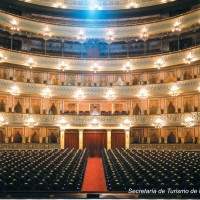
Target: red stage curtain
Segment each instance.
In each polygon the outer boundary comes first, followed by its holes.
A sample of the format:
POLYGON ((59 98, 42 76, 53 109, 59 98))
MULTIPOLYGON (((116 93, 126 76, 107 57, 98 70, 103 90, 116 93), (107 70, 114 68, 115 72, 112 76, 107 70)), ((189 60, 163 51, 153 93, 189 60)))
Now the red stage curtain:
POLYGON ((88 149, 90 158, 91 157, 101 157, 101 151, 104 149, 102 148, 107 148, 107 134, 106 130, 85 130, 83 136, 83 147, 88 149))
POLYGON ((65 148, 70 148, 70 149, 74 148, 78 149, 79 147, 79 134, 78 130, 66 130, 65 133, 65 148))
POLYGON ((111 147, 112 149, 119 148, 117 149, 124 148, 125 148, 125 134, 124 130, 112 130, 111 135, 111 147))

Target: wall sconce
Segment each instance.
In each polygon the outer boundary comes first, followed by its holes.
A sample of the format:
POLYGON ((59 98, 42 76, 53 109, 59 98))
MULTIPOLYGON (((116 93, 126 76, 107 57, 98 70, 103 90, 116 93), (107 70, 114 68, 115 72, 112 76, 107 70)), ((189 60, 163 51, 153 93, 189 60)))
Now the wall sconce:
POLYGON ((164 62, 160 57, 154 64, 157 69, 159 70, 164 66, 164 62))
POLYGON ((172 96, 178 96, 180 94, 179 90, 179 86, 178 88, 177 84, 173 84, 173 85, 170 90, 169 94, 172 96))
POLYGON ((77 37, 77 40, 82 44, 85 42, 86 38, 85 34, 83 30, 80 30, 80 31, 77 37))
POLYGON ((19 96, 21 92, 18 86, 17 85, 13 85, 15 86, 12 86, 10 90, 10 94, 14 96, 19 96))
POLYGON ((114 32, 111 30, 109 30, 106 35, 106 38, 105 39, 107 44, 111 44, 115 39, 114 36, 114 32))
POLYGON ((189 53, 185 59, 183 59, 186 64, 191 64, 193 57, 191 53, 189 53))
POLYGON ((47 86, 42 92, 41 96, 46 99, 48 99, 52 98, 52 92, 51 91, 47 86))
POLYGON ((173 26, 172 32, 180 32, 181 30, 180 26, 180 22, 178 21, 177 20, 173 26))
POLYGON ((80 87, 79 90, 78 88, 74 95, 74 98, 79 101, 86 99, 85 98, 85 96, 83 91, 80 87))
POLYGON ((32 128, 38 125, 38 122, 34 121, 36 120, 31 117, 26 121, 25 125, 30 128, 32 128))
POLYGON ((123 65, 123 70, 127 72, 134 70, 132 69, 132 65, 129 60, 123 65))
POLYGON ((111 88, 107 91, 107 92, 105 96, 106 99, 110 101, 112 101, 116 99, 115 91, 111 88))
POLYGON ((138 98, 143 99, 147 99, 148 95, 148 91, 144 88, 143 88, 139 91, 138 98))

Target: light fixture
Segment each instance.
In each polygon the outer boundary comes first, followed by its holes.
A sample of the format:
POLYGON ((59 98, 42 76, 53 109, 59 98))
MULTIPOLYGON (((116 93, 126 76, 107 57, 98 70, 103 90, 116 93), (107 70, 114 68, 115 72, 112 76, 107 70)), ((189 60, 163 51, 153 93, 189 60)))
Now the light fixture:
POLYGON ((0 63, 6 62, 4 61, 8 58, 6 57, 5 57, 1 52, 0 55, 0 63))
POLYGON ((186 64, 191 64, 193 57, 191 53, 189 53, 185 59, 183 59, 186 64))
POLYGON ((107 91, 105 98, 110 101, 112 101, 116 99, 115 91, 111 88, 107 91))
POLYGON ((115 40, 114 38, 114 34, 112 30, 109 30, 106 35, 106 41, 109 45, 110 44, 115 40))
POLYGON ((164 122, 160 117, 158 118, 154 121, 156 122, 151 125, 153 126, 157 129, 159 129, 163 127, 164 126, 164 122))
POLYGON ((159 70, 164 66, 164 62, 160 57, 154 64, 157 69, 159 70))
POLYGON ((95 4, 95 5, 90 7, 90 10, 102 10, 102 6, 101 6, 97 4, 95 4))
POLYGON ((127 72, 134 70, 132 69, 132 65, 130 61, 128 60, 123 66, 123 70, 127 72))
POLYGON ((4 125, 8 124, 8 121, 7 123, 2 115, 0 115, 0 127, 4 126, 4 125))
POLYGON ((122 126, 124 126, 128 128, 130 128, 132 125, 131 120, 128 118, 124 119, 124 121, 122 122, 122 126))
POLYGON ((85 34, 83 30, 80 30, 80 31, 77 37, 77 40, 82 44, 85 42, 86 38, 85 34))
POLYGON ((193 127, 195 125, 194 120, 191 116, 189 116, 185 118, 184 122, 180 123, 183 125, 187 127, 193 127))
POLYGON ((149 38, 148 31, 146 28, 143 28, 142 32, 140 36, 141 39, 145 41, 146 39, 147 41, 148 36, 149 38))
POLYGON ((9 22, 12 24, 11 29, 11 30, 13 33, 18 32, 21 30, 19 29, 17 21, 14 19, 13 20, 9 22))
POLYGON ((10 94, 14 96, 19 96, 21 92, 18 86, 17 85, 13 85, 15 86, 12 86, 10 90, 10 94))
POLYGON ((48 99, 52 97, 52 93, 50 89, 47 87, 42 91, 42 92, 41 96, 46 99, 48 99))
POLYGON ((53 4, 53 7, 65 9, 67 6, 63 3, 58 1, 58 2, 53 4))
POLYGON ((127 7, 128 9, 133 8, 137 8, 138 6, 138 4, 134 2, 131 2, 127 4, 127 7))
POLYGON ((173 26, 172 32, 180 32, 181 30, 180 26, 180 22, 178 21, 177 20, 173 26))
POLYGON ((29 127, 30 128, 32 128, 38 125, 38 124, 37 120, 36 122, 34 118, 30 117, 25 123, 25 125, 29 127))
POLYGON ((63 116, 58 122, 58 126, 59 126, 61 130, 64 130, 68 128, 69 126, 68 122, 67 121, 63 116))
POLYGON ((95 72, 93 73, 99 72, 101 68, 98 64, 99 63, 95 63, 91 66, 91 70, 95 72))
POLYGON ((172 96, 178 96, 180 94, 178 85, 177 84, 173 84, 170 90, 169 94, 172 96))
POLYGON ((74 97, 75 99, 80 101, 86 98, 85 97, 83 90, 80 88, 78 88, 74 95, 74 97))
POLYGON ((90 127, 99 126, 100 124, 99 120, 96 118, 92 118, 91 122, 90 120, 90 126, 89 124, 90 127))
POLYGON ((51 37, 51 33, 47 25, 43 30, 43 36, 44 40, 47 40, 51 37))
POLYGON ((64 71, 68 69, 68 64, 66 64, 63 60, 59 65, 59 70, 60 70, 64 71))
POLYGON ((143 99, 147 99, 148 95, 148 91, 144 88, 143 88, 139 91, 138 98, 143 99))
POLYGON ((27 61, 26 66, 29 66, 30 68, 31 69, 35 67, 36 67, 36 62, 31 58, 30 57, 27 61))

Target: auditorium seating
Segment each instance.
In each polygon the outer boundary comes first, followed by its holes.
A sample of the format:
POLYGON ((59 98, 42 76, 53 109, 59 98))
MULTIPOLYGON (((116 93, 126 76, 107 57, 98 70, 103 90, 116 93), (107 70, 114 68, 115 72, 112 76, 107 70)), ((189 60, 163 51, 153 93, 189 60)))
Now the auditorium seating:
POLYGON ((102 156, 107 186, 108 191, 128 191, 129 188, 134 189, 163 189, 167 190, 167 188, 183 190, 183 189, 187 190, 198 189, 200 188, 200 154, 193 152, 186 152, 149 150, 134 150, 136 149, 129 150, 119 149, 111 150, 106 151, 104 148, 102 156))
POLYGON ((85 171, 87 161, 88 153, 86 149, 82 150, 69 149, 63 150, 12 150, 0 151, 1 162, 0 163, 0 192, 13 191, 74 191, 80 191, 81 189, 85 171))

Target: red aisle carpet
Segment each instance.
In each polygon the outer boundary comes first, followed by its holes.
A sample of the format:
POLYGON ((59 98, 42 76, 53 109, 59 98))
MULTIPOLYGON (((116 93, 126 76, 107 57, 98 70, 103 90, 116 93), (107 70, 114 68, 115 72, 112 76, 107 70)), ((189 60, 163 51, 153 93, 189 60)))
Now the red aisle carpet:
POLYGON ((87 192, 103 192, 107 191, 105 178, 104 175, 104 171, 102 162, 102 158, 88 158, 88 162, 87 165, 84 179, 82 189, 82 191, 87 192))

